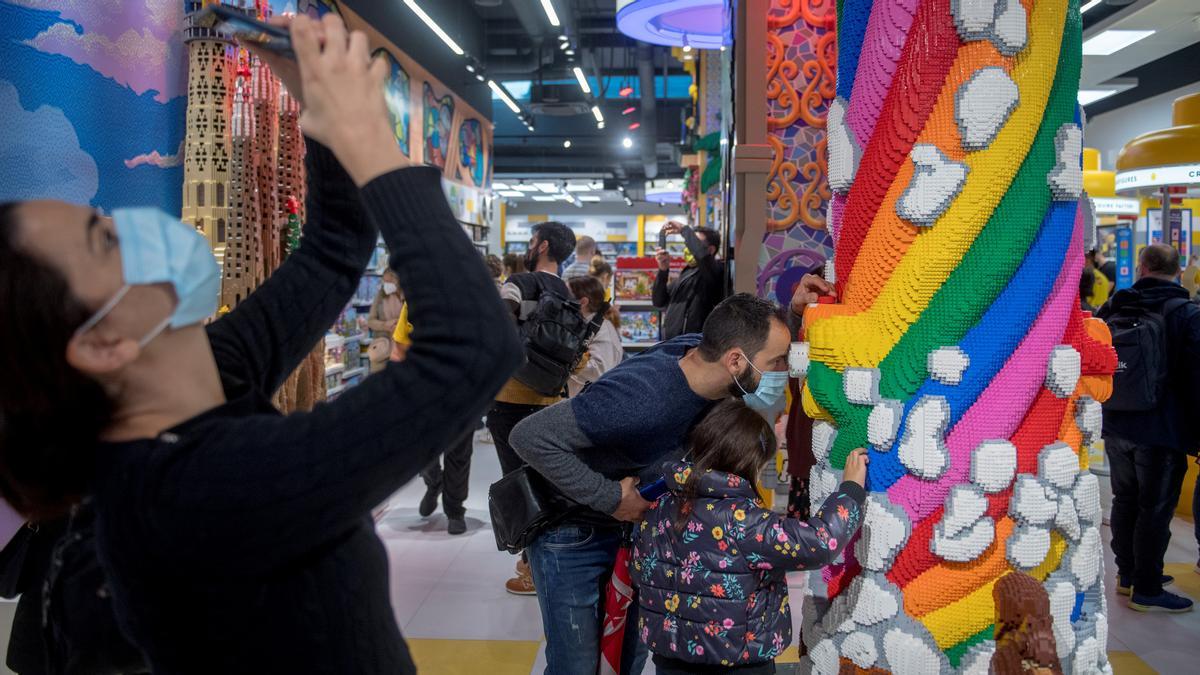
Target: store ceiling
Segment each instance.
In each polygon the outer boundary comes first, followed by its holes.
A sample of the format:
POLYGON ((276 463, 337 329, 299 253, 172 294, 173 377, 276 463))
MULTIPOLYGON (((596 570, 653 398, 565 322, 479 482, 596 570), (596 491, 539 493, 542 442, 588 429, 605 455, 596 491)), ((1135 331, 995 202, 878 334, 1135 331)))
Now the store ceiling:
MULTIPOLYGON (((1154 30, 1152 35, 1109 55, 1089 55, 1084 57, 1080 86, 1081 90, 1121 89, 1121 91, 1084 106, 1087 114, 1092 117, 1186 85, 1200 80, 1200 14, 1200 0, 1102 0, 1083 15, 1085 42, 1110 30, 1154 30)), ((1082 0, 1084 7, 1092 0, 1082 0)))
MULTIPOLYGON (((597 179, 597 190, 571 193, 606 202, 623 202, 626 195, 612 189, 614 181, 636 195, 647 177, 681 179, 683 172, 679 165, 690 78, 666 47, 642 45, 620 33, 615 26, 615 0, 550 0, 562 26, 552 27, 541 0, 459 0, 477 14, 483 27, 479 58, 487 78, 503 84, 532 124, 533 130, 499 98, 493 98, 493 109, 496 181, 513 184, 523 177, 540 181, 573 179, 573 188, 597 179), (642 61, 651 67, 656 92, 654 114, 644 114, 639 85, 639 65, 642 61), (573 68, 581 68, 593 93, 585 95, 573 68), (598 106, 605 128, 599 129, 592 105, 598 106), (610 178, 608 191, 603 189, 602 178, 610 178)), ((509 196, 514 200, 533 200, 509 196)))

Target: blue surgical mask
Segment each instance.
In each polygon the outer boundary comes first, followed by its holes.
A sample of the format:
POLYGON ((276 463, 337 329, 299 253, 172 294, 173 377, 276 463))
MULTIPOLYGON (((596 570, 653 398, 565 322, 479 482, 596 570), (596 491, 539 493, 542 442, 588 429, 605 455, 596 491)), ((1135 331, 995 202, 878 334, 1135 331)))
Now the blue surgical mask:
POLYGON ((124 283, 120 290, 77 330, 79 335, 93 327, 112 311, 132 286, 171 283, 178 302, 174 312, 138 342, 143 347, 169 326, 174 329, 200 322, 216 313, 221 283, 220 269, 205 237, 194 228, 156 208, 140 207, 113 210, 113 220, 120 245, 124 283))
POLYGON ((762 372, 747 358, 748 365, 760 375, 760 380, 754 392, 747 392, 735 377, 734 382, 743 392, 743 400, 749 408, 765 414, 780 408, 780 404, 784 397, 787 385, 788 375, 787 371, 778 371, 762 372))

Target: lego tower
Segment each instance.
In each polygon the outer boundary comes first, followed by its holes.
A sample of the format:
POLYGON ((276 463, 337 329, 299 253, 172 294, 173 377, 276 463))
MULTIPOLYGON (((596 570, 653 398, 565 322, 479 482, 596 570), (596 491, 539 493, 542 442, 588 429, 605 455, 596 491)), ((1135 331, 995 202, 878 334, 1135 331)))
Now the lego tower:
POLYGON ((225 249, 229 211, 226 191, 230 180, 229 131, 227 125, 230 114, 232 78, 230 53, 234 47, 228 39, 207 28, 195 24, 196 15, 212 0, 187 0, 184 32, 189 54, 182 219, 204 233, 220 260, 225 249))
POLYGON ((248 54, 239 64, 233 99, 231 122, 232 165, 229 190, 230 198, 230 221, 223 267, 221 306, 233 308, 265 278, 261 242, 261 220, 257 186, 251 168, 253 164, 253 138, 255 127, 255 113, 249 81, 251 73, 248 54))

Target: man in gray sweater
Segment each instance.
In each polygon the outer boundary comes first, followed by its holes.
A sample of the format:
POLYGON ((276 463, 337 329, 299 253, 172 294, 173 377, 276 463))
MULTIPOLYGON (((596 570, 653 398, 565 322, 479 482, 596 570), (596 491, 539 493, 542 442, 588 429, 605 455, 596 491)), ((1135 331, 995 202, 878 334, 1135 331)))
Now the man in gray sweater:
MULTIPOLYGON (((704 325, 704 333, 679 336, 619 365, 575 397, 529 416, 514 429, 509 440, 517 453, 568 497, 587 508, 541 533, 527 550, 547 636, 547 673, 592 675, 597 670, 603 617, 600 592, 609 576, 629 523, 638 522, 650 504, 636 491, 639 478, 646 484, 660 477, 662 462, 682 456, 688 432, 716 400, 739 395, 756 407, 771 408, 785 389, 790 332, 785 314, 770 303, 747 294, 730 297, 715 308, 704 325)), ((622 672, 640 672, 645 653, 634 633, 636 606, 627 619, 622 672)))

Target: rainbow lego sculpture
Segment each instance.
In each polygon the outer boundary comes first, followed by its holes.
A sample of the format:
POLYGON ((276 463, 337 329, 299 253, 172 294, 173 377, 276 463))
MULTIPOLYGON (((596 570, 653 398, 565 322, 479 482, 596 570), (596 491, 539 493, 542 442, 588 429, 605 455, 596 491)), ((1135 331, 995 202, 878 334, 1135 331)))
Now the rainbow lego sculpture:
POLYGON ((842 563, 825 571, 829 602, 807 598, 803 636, 812 673, 837 673, 840 667, 897 673, 986 672, 995 647, 993 590, 1000 577, 1021 571, 1043 584, 1049 597, 1057 653, 1069 673, 1109 672, 1097 479, 1087 470, 1087 446, 1101 431, 1100 404, 1110 393, 1115 357, 1105 325, 1079 309, 1078 293, 1086 220, 1080 208, 1082 131, 1076 101, 1081 61, 1079 0, 840 0, 838 15, 838 84, 828 121, 832 229, 837 247, 826 270, 838 291, 838 304, 812 306, 806 316, 810 360, 802 404, 814 419, 813 508, 836 488, 846 454, 860 446, 869 448, 869 496, 863 530, 842 563))

